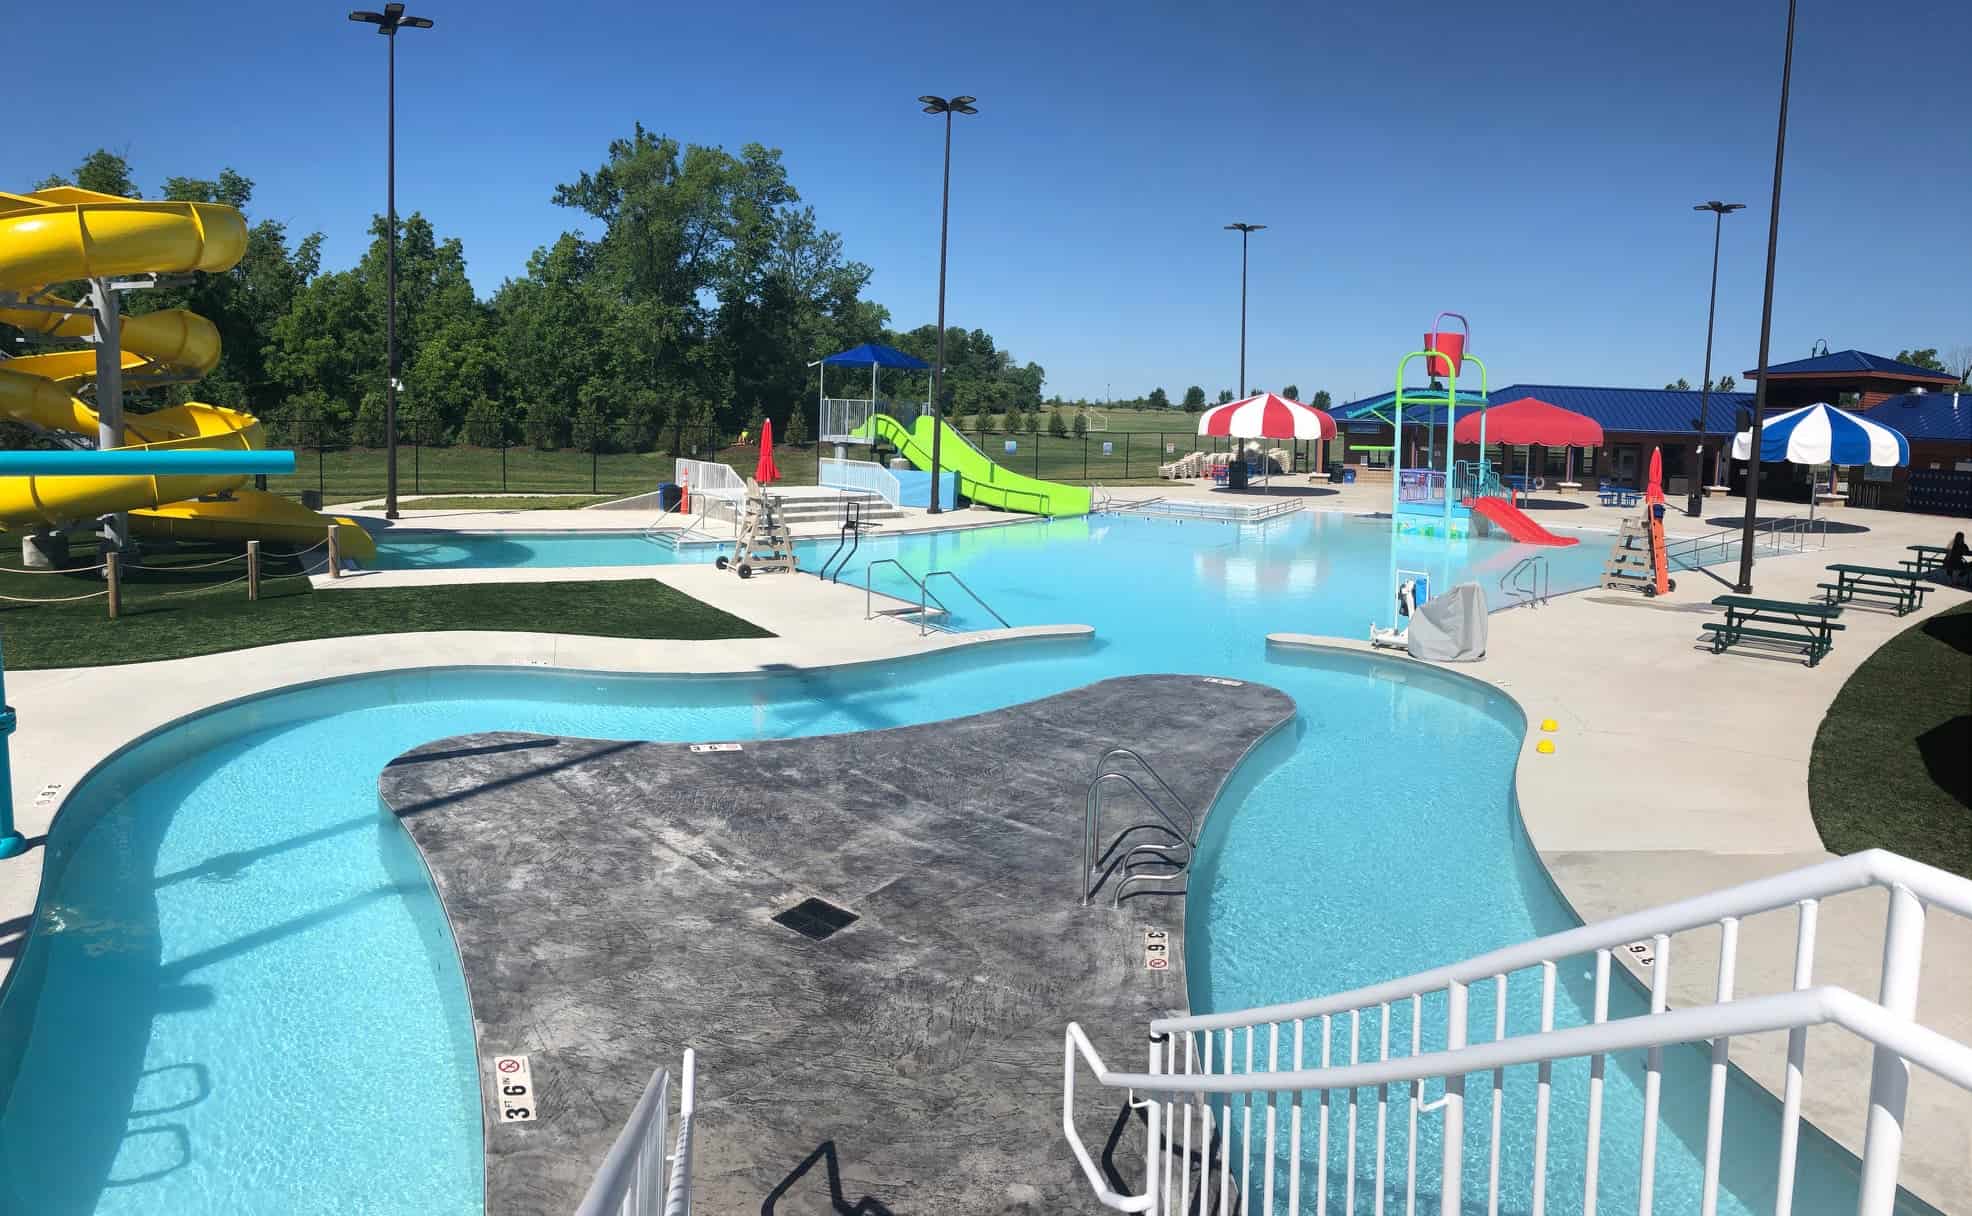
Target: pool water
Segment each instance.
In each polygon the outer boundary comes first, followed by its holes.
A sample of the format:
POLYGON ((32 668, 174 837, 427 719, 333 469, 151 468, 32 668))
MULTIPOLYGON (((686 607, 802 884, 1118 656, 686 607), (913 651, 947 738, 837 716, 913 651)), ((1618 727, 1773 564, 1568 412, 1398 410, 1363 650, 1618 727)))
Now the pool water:
MULTIPOLYGON (((1488 589, 1529 550, 1497 542, 1391 541, 1387 523, 1308 512, 1258 526, 1103 517, 877 540, 864 545, 845 582, 888 555, 917 572, 952 569, 1014 623, 1088 622, 1094 642, 1037 641, 824 673, 689 679, 476 668, 381 674, 289 690, 189 719, 115 757, 75 791, 51 835, 42 920, 0 1004, 0 1027, 27 1027, 0 1041, 0 1205, 18 1212, 480 1212, 482 1200, 477 1074, 463 988, 441 910, 406 834, 378 809, 376 774, 397 753, 442 736, 493 728, 596 737, 681 740, 781 737, 884 728, 988 710, 1133 672, 1197 672, 1262 680, 1285 690, 1300 707, 1296 726, 1247 765, 1207 823, 1187 942, 1194 1009, 1224 1009, 1329 992, 1449 961, 1573 923, 1519 832, 1510 781, 1523 723, 1504 696, 1466 680, 1350 654, 1289 658, 1265 650, 1268 631, 1359 634, 1373 617, 1387 623, 1391 567, 1423 571, 1440 587, 1470 575, 1488 589)), ((1697 1207, 1690 1086, 1666 1086, 1673 1131, 1659 1150, 1662 1210, 1697 1207)), ((1818 1142, 1804 1145, 1800 1211, 1853 1209, 1853 1162, 1818 1142)), ((1529 1069, 1510 1078, 1507 1211, 1525 1208, 1529 1069)), ((1613 1065, 1605 1117, 1612 1147, 1641 1123, 1636 1060, 1613 1065)), ((1556 591, 1593 583, 1604 545, 1548 551, 1556 591)), ((1772 1172, 1729 1177, 1722 1212, 1757 1211, 1772 1172)), ((1774 1103, 1742 1084, 1733 1137, 1756 1138, 1774 1103)), ((1556 1132, 1554 1195, 1579 1171, 1583 1146, 1556 1132)), ((1483 1088, 1475 1078, 1468 1163, 1483 1163, 1483 1088)), ((1570 972, 1558 1020, 1586 1020, 1584 985, 1570 972)), ((1556 1128, 1581 1091, 1580 1077, 1558 1068, 1556 1128)), ((1621 1210, 1636 1182, 1610 1169, 1601 1194, 1621 1210)), ((1491 1037, 1489 994, 1474 990, 1474 1039, 1491 1037)), ((1531 1025, 1527 993, 1514 994, 1512 1027, 1531 1025)), ((1421 1153, 1421 1190, 1435 1178, 1435 1150, 1421 1153)), ((1468 1164, 1468 1195, 1482 1194, 1483 1164, 1468 1164)), ((1671 1066, 1702 1070, 1700 1053, 1684 1049, 1671 1066)), ((1401 1161, 1402 1119, 1393 1120, 1392 1162, 1401 1161)), ((1642 1000, 1618 979, 1619 1011, 1642 1000)))

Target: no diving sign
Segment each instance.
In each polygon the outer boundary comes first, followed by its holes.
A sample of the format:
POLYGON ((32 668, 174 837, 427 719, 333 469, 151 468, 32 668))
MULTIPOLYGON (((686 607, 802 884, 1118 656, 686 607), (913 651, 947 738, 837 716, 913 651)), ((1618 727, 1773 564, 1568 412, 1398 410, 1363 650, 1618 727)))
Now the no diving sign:
POLYGON ((521 1055, 497 1055, 493 1060, 497 1121, 501 1124, 534 1121, 537 1116, 529 1056, 521 1055))

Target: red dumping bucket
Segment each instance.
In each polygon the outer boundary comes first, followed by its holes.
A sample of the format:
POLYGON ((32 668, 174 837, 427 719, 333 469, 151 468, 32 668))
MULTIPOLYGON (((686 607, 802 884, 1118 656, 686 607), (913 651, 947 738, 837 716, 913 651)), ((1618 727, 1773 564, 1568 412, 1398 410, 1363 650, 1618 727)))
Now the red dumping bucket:
POLYGON ((1440 352, 1440 355, 1428 355, 1427 360, 1428 375, 1435 378, 1455 375, 1454 369, 1462 366, 1463 350, 1465 334, 1457 332, 1442 331, 1425 333, 1425 350, 1440 352))

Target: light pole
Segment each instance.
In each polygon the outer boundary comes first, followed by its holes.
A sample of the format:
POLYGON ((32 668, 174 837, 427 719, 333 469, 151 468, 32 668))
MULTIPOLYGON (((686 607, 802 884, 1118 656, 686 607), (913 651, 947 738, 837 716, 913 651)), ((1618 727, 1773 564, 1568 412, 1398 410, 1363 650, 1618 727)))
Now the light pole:
POLYGON ((405 4, 389 2, 382 13, 371 11, 352 11, 347 15, 351 21, 375 25, 388 42, 387 67, 387 362, 385 412, 386 440, 386 478, 385 517, 393 520, 399 518, 397 495, 397 425, 396 396, 399 370, 395 328, 396 304, 396 281, 395 258, 396 239, 394 131, 394 65, 395 35, 400 28, 430 29, 434 23, 428 18, 405 15, 405 4))
POLYGON ((948 244, 952 118, 954 114, 976 115, 975 97, 962 95, 947 99, 925 94, 919 98, 925 113, 945 115, 945 134, 937 322, 937 355, 932 371, 933 420, 930 503, 928 514, 941 514, 940 466, 943 419, 942 375, 945 355, 945 304, 948 244))
POLYGON ((1224 226, 1228 230, 1238 230, 1242 236, 1241 313, 1239 377, 1239 398, 1244 399, 1246 395, 1246 341, 1247 317, 1247 247, 1251 233, 1264 229, 1267 225, 1238 222, 1224 226))
POLYGON ((1767 391, 1776 255, 1792 57, 1796 19, 1796 0, 1789 0, 1777 133, 1755 398, 1750 427, 1750 444, 1739 578, 1735 589, 1741 594, 1752 593, 1753 547, 1758 505, 1764 409, 1767 391))
POLYGON ((1698 442, 1694 452, 1687 508, 1689 517, 1702 515, 1705 445, 1707 438, 1708 406, 1711 384, 1710 369, 1716 308, 1716 289, 1723 215, 1742 209, 1746 205, 1713 200, 1693 206, 1695 211, 1708 211, 1715 214, 1715 236, 1703 377, 1701 385, 1701 402, 1698 420, 1698 442))

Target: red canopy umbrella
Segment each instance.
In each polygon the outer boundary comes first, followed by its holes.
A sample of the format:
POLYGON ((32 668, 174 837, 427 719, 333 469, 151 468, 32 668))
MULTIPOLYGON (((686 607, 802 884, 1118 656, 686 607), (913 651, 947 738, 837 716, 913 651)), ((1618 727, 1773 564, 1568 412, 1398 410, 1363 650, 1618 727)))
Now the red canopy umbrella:
POLYGON ((773 457, 773 435, 771 418, 763 422, 758 461, 754 476, 756 481, 763 486, 779 480, 781 476, 773 457))
MULTIPOLYGON (((1563 446, 1570 449, 1567 478, 1572 481, 1572 448, 1601 446, 1604 438, 1603 429, 1594 419, 1535 398, 1527 397, 1483 410, 1485 438, 1489 441, 1515 445, 1563 446)), ((1454 429, 1454 438, 1456 442, 1476 443, 1480 441, 1481 412, 1473 412, 1458 421, 1454 429)), ((1527 472, 1531 481, 1531 454, 1530 450, 1527 459, 1527 472)))

